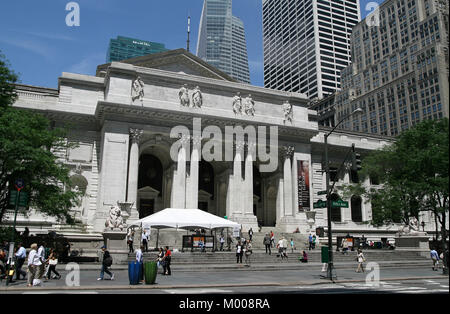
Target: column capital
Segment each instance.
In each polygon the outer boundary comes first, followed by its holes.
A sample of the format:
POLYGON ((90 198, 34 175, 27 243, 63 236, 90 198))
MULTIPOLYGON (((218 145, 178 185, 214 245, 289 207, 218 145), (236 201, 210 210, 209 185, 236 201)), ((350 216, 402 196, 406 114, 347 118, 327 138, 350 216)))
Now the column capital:
POLYGON ((288 159, 292 159, 295 151, 295 148, 292 146, 284 146, 282 147, 281 148, 281 153, 284 160, 288 159))
POLYGON ((143 131, 142 129, 130 128, 129 130, 132 143, 139 143, 141 136, 142 138, 143 131))

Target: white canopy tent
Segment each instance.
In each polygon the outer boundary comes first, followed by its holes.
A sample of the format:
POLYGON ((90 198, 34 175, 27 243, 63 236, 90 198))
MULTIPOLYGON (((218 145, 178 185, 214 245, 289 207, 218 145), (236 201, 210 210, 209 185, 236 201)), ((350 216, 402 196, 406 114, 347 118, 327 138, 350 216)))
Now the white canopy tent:
POLYGON ((228 228, 241 229, 241 225, 235 222, 228 220, 198 209, 187 209, 167 208, 156 213, 138 220, 129 226, 131 227, 135 226, 140 227, 150 227, 158 229, 167 228, 178 228, 182 229, 199 228, 211 229, 222 228, 228 228))

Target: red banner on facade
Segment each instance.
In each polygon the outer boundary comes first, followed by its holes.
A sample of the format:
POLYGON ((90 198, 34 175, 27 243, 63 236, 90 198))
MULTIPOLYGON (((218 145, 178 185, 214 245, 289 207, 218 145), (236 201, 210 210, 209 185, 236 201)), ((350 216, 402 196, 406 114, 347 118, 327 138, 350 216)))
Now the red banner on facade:
POLYGON ((309 161, 305 161, 297 160, 298 176, 298 210, 301 211, 310 210, 310 192, 309 165, 309 161))

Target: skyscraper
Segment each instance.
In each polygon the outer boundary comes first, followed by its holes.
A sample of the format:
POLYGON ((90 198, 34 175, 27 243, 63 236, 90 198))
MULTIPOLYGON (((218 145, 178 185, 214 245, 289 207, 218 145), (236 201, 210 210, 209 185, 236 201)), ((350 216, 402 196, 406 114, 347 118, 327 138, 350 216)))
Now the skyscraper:
POLYGON ((247 49, 243 22, 238 18, 232 15, 232 0, 205 0, 204 3, 200 23, 200 27, 197 46, 197 56, 226 73, 238 81, 246 83, 250 83, 247 49))
POLYGON ((342 71, 342 90, 336 94, 334 107, 337 121, 358 107, 362 108, 366 114, 348 119, 341 124, 342 129, 385 135, 395 136, 419 122, 426 119, 438 119, 449 116, 449 7, 448 0, 386 0, 379 6, 377 16, 372 15, 378 23, 373 23, 367 18, 354 27, 352 35, 352 64, 342 71))
POLYGON ((134 57, 143 56, 149 54, 167 51, 164 44, 135 39, 122 36, 119 36, 115 39, 111 39, 108 48, 106 61, 108 62, 126 60, 134 57))
POLYGON ((310 99, 323 97, 341 88, 340 73, 350 62, 350 38, 352 27, 360 21, 359 0, 298 0, 294 1, 278 0, 263 0, 263 30, 264 52, 264 87, 287 91, 305 93, 310 99))

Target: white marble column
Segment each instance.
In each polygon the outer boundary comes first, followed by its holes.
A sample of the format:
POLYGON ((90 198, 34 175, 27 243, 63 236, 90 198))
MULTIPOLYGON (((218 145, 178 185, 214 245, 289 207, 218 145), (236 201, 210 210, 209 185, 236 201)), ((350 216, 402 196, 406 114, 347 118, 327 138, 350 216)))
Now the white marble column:
POLYGON ((174 170, 174 175, 172 191, 172 203, 171 208, 186 208, 186 163, 187 145, 189 145, 190 140, 190 136, 182 136, 181 140, 182 144, 179 149, 178 153, 177 162, 177 167, 175 172, 174 170))
POLYGON ((139 142, 144 130, 130 128, 130 139, 131 145, 129 157, 128 179, 127 202, 133 203, 131 210, 131 218, 138 218, 139 214, 137 211, 137 202, 138 184, 139 162, 139 142))
POLYGON ((283 147, 283 159, 284 157, 283 166, 283 179, 284 201, 284 207, 283 216, 292 216, 293 211, 292 206, 293 208, 293 202, 292 179, 292 170, 291 161, 293 157, 294 147, 290 146, 286 146, 288 147, 283 147))
POLYGON ((232 210, 233 214, 243 214, 243 193, 242 162, 243 158, 242 158, 244 146, 244 142, 238 141, 235 145, 235 153, 233 163, 233 168, 232 189, 231 202, 232 210))
POLYGON ((189 176, 186 181, 186 208, 198 208, 198 195, 199 173, 199 166, 201 143, 201 137, 197 136, 191 138, 192 140, 192 146, 190 162, 190 171, 189 176))
POLYGON ((255 153, 256 143, 252 142, 246 143, 247 149, 247 154, 245 160, 245 179, 243 183, 243 187, 242 191, 244 199, 243 205, 244 203, 243 214, 253 215, 253 160, 255 153))

